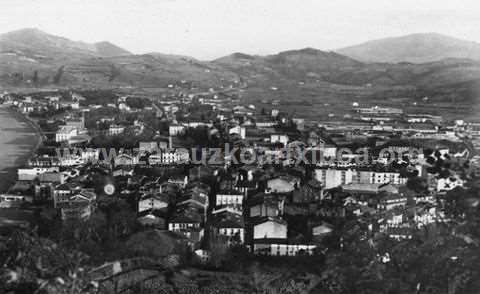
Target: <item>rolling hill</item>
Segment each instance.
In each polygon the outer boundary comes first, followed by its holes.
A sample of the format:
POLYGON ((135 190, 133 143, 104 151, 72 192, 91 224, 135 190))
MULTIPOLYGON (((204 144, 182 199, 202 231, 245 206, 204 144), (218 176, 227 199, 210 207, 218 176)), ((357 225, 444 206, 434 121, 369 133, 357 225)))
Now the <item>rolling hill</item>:
MULTIPOLYGON (((287 51, 265 56, 236 53, 211 61, 200 61, 191 57, 154 53, 135 55, 113 44, 106 42, 94 44, 72 41, 33 29, 27 29, 0 35, 0 85, 11 87, 43 87, 148 88, 160 88, 183 80, 203 89, 225 87, 241 80, 247 86, 244 90, 244 96, 253 99, 282 99, 290 101, 318 100, 330 98, 333 103, 343 100, 388 96, 397 97, 418 97, 424 95, 442 101, 475 103, 480 79, 480 61, 450 56, 465 57, 467 52, 461 41, 441 54, 426 56, 431 59, 449 56, 450 58, 422 63, 401 62, 397 63, 375 62, 365 62, 337 52, 328 52, 310 48, 287 51)), ((391 52, 377 53, 379 59, 425 58, 428 46, 419 47, 418 52, 414 51, 415 42, 425 39, 425 35, 414 35, 406 38, 415 41, 410 45, 399 46, 391 52)), ((402 41, 372 41, 372 48, 385 48, 379 44, 402 41)), ((434 34, 426 39, 441 41, 449 38, 434 34)), ((469 43, 472 48, 468 56, 475 58, 476 43, 469 43)))
POLYGON ((28 28, 7 33, 0 35, 0 53, 14 53, 41 62, 73 59, 77 58, 97 56, 98 57, 105 57, 123 55, 130 55, 131 53, 115 45, 108 42, 101 42, 92 44, 76 41, 72 41, 66 38, 56 36, 49 34, 37 29, 28 28))
POLYGON ((435 33, 421 33, 398 37, 388 38, 370 41, 365 43, 336 50, 339 53, 364 62, 377 62, 396 63, 401 62, 422 63, 438 61, 449 58, 469 59, 480 60, 480 43, 462 40, 447 36, 435 33))

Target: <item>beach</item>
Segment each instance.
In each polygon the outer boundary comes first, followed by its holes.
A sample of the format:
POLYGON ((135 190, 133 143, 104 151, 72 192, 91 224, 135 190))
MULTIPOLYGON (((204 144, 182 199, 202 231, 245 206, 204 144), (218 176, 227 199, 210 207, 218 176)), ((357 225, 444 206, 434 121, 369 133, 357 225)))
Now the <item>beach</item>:
POLYGON ((5 105, 0 105, 0 192, 6 192, 11 185, 14 184, 17 178, 17 168, 23 166, 39 145, 41 141, 41 137, 37 129, 31 121, 26 117, 24 115, 5 105))

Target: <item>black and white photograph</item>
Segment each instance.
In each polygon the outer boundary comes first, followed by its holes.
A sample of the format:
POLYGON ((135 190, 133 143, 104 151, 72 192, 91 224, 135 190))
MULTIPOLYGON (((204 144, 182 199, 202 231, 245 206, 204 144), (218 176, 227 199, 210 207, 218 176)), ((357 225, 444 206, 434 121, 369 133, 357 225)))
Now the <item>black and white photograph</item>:
POLYGON ((476 294, 480 293, 480 7, 479 1, 415 0, 296 0, 0 0, 0 294, 476 294))

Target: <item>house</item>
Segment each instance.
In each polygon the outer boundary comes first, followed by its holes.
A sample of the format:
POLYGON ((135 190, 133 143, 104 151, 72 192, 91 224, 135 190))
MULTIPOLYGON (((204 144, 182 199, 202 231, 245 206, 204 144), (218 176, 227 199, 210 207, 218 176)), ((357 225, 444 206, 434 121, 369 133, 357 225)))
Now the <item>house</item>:
POLYGON ((84 163, 89 162, 98 162, 100 153, 100 149, 88 148, 86 149, 82 149, 80 155, 81 158, 84 163))
POLYGON ((189 169, 188 176, 190 181, 200 181, 204 179, 208 179, 207 180, 213 176, 215 176, 214 175, 216 171, 213 167, 205 165, 199 165, 193 167, 189 169))
POLYGON ((293 192, 292 199, 293 203, 312 203, 317 202, 323 199, 323 183, 319 182, 314 179, 313 179, 309 181, 299 189, 294 190, 293 192))
POLYGON ((126 177, 130 176, 130 177, 134 175, 134 170, 132 167, 128 166, 123 166, 123 165, 114 169, 112 172, 113 177, 117 177, 126 176, 126 177))
POLYGON ((122 102, 123 103, 119 103, 118 106, 119 110, 126 111, 130 111, 131 109, 126 103, 122 102))
POLYGON ((308 150, 315 151, 319 152, 321 156, 328 158, 331 157, 335 157, 337 153, 337 148, 335 144, 334 144, 329 140, 322 138, 318 133, 314 131, 310 131, 308 135, 307 142, 308 147, 307 148, 308 150))
POLYGON ((27 167, 25 168, 20 168, 17 170, 18 180, 23 181, 31 181, 37 178, 40 174, 48 172, 59 172, 59 167, 27 167))
POLYGON ((186 163, 188 162, 190 157, 188 151, 184 149, 166 149, 168 150, 163 150, 159 152, 161 153, 152 154, 148 157, 148 161, 150 165, 166 165, 186 163))
POLYGON ((236 182, 235 189, 239 191, 245 195, 248 195, 249 193, 257 191, 258 187, 258 182, 254 180, 250 181, 246 180, 239 180, 236 182))
POLYGON ((65 173, 61 172, 46 172, 38 175, 38 181, 35 185, 35 199, 42 201, 47 200, 51 200, 53 196, 54 192, 55 186, 65 183, 67 177, 65 173))
POLYGON ((201 225, 202 221, 201 220, 201 215, 197 214, 189 212, 190 213, 180 213, 174 216, 169 222, 168 226, 168 230, 173 232, 178 233, 190 239, 193 243, 197 243, 201 241, 203 237, 204 231, 203 227, 201 225))
POLYGON ((30 203, 33 201, 33 197, 28 195, 5 194, 0 194, 0 208, 20 207, 21 206, 25 204, 30 203))
POLYGON ((297 129, 297 130, 302 131, 305 129, 305 119, 303 118, 292 118, 292 121, 295 125, 297 129))
POLYGON ((84 220, 88 219, 91 215, 93 209, 91 204, 87 201, 76 201, 74 202, 66 202, 59 205, 60 212, 62 221, 84 220))
POLYGON ((343 185, 341 186, 342 190, 343 191, 349 194, 354 195, 374 195, 378 194, 382 192, 395 193, 399 193, 399 189, 397 187, 390 184, 382 184, 360 183, 351 183, 349 184, 343 185))
POLYGON ((78 220, 84 220, 88 219, 91 215, 93 211, 94 207, 94 202, 96 199, 96 193, 83 191, 79 193, 69 197, 62 201, 56 203, 56 207, 61 211, 61 217, 63 221, 78 220))
POLYGON ((407 178, 401 176, 399 172, 389 172, 367 171, 356 171, 353 175, 353 182, 359 183, 364 184, 362 183, 379 184, 386 184, 388 183, 397 185, 401 185, 406 184, 407 178))
POLYGON ((186 128, 185 126, 176 124, 173 124, 169 126, 169 135, 172 136, 177 136, 183 134, 185 132, 186 128))
POLYGON ((124 153, 117 155, 114 159, 114 164, 116 167, 119 166, 132 166, 138 164, 138 160, 139 161, 137 156, 131 155, 124 153))
POLYGON ((58 193, 54 195, 54 207, 56 208, 63 203, 66 203, 74 201, 80 201, 87 200, 90 202, 94 202, 96 199, 96 193, 92 191, 94 190, 88 189, 83 189, 79 192, 75 191, 75 193, 58 193))
POLYGON ((195 256, 200 263, 204 265, 209 263, 211 259, 211 252, 207 250, 202 249, 198 249, 194 251, 195 256))
POLYGON ((405 207, 407 204, 407 196, 400 194, 384 193, 387 195, 385 195, 380 199, 379 204, 379 209, 388 210, 392 209, 396 207, 405 207))
POLYGON ((158 151, 159 147, 157 142, 155 141, 150 141, 148 142, 139 142, 139 152, 148 152, 150 153, 158 151))
POLYGON ((420 228, 427 225, 438 222, 442 222, 445 218, 443 211, 439 211, 435 206, 430 205, 426 204, 428 205, 419 206, 415 207, 414 215, 413 220, 418 228, 420 228))
POLYGON ((416 204, 423 203, 427 203, 434 204, 436 203, 436 199, 435 194, 415 194, 413 197, 415 201, 416 204))
MULTIPOLYGON (((67 143, 71 146, 79 145, 84 144, 90 142, 92 138, 87 134, 78 134, 80 135, 73 136, 67 140, 67 143)), ((93 160, 93 158, 91 159, 87 159, 89 160, 93 160)))
POLYGON ((148 194, 141 196, 141 197, 138 202, 138 210, 139 214, 140 212, 157 210, 167 211, 169 204, 169 195, 164 193, 160 194, 158 193, 154 193, 156 194, 148 194))
POLYGON ((81 118, 71 118, 65 121, 65 125, 68 127, 73 128, 77 128, 75 129, 81 130, 85 129, 85 121, 83 116, 79 117, 81 118))
POLYGON ((247 200, 247 205, 249 208, 249 217, 273 217, 282 216, 284 212, 284 208, 285 202, 284 198, 279 195, 260 193, 247 200))
POLYGON ((273 143, 280 143, 284 146, 288 146, 287 145, 289 141, 289 136, 285 134, 282 134, 277 133, 273 134, 270 134, 270 142, 273 143))
POLYGON ((167 181, 169 183, 176 185, 182 189, 186 187, 188 183, 188 176, 184 175, 179 175, 175 176, 170 176, 167 181))
POLYGON ((159 216, 154 212, 150 211, 145 211, 143 212, 138 214, 136 220, 139 225, 143 227, 159 229, 161 230, 165 229, 166 223, 165 219, 159 216))
POLYGON ((289 181, 288 179, 281 177, 276 177, 278 178, 274 178, 267 181, 267 191, 275 193, 289 193, 293 191, 294 191, 297 186, 297 181, 289 181))
POLYGON ((58 164, 59 166, 68 167, 76 166, 84 164, 85 162, 81 157, 80 155, 68 154, 64 154, 64 155, 59 157, 58 160, 58 164))
POLYGON ((277 217, 265 217, 260 220, 255 224, 253 226, 253 237, 254 241, 258 239, 282 239, 287 240, 287 222, 277 217))
POLYGON ((228 244, 243 244, 245 240, 245 226, 242 215, 226 211, 225 212, 216 214, 212 222, 211 226, 216 237, 223 237, 228 244))
POLYGON ((436 190, 437 192, 448 191, 453 189, 457 187, 463 187, 464 183, 464 181, 459 177, 455 176, 451 176, 451 177, 444 178, 440 178, 440 177, 436 179, 436 190))
POLYGON ((322 222, 322 223, 312 227, 312 237, 315 241, 319 241, 323 239, 325 237, 331 235, 331 234, 333 231, 333 226, 330 224, 326 222, 322 222))
POLYGON ((108 129, 107 134, 111 136, 122 134, 124 133, 125 129, 125 127, 119 125, 113 124, 111 125, 110 125, 108 129))
POLYGON ((384 232, 391 228, 409 227, 409 223, 408 222, 409 218, 408 215, 408 211, 405 209, 401 208, 399 209, 393 209, 389 210, 384 214, 382 218, 378 220, 379 226, 381 232, 384 232))
POLYGON ((65 183, 65 182, 67 178, 66 174, 62 172, 47 172, 40 174, 38 177, 38 181, 41 183, 50 183, 61 184, 65 183))
POLYGON ((75 127, 71 126, 62 126, 55 134, 55 141, 58 142, 64 142, 69 140, 73 137, 78 135, 79 134, 79 130, 75 127))
POLYGON ((70 105, 72 109, 76 110, 80 109, 80 103, 75 101, 76 102, 72 102, 70 105))
POLYGON ((230 136, 231 135, 235 134, 238 135, 241 139, 245 139, 246 137, 246 128, 241 126, 237 126, 233 127, 228 130, 230 136))
POLYGON ((308 244, 300 244, 290 243, 286 240, 264 239, 266 240, 255 240, 253 246, 253 252, 255 255, 276 256, 298 256, 313 255, 317 247, 316 245, 308 244))
POLYGON ((59 166, 60 162, 58 158, 57 157, 53 157, 46 155, 42 155, 44 156, 36 156, 32 158, 30 158, 27 162, 27 166, 32 167, 46 167, 59 166))
POLYGON ((234 191, 222 191, 216 194, 216 207, 218 208, 227 207, 235 209, 239 211, 243 211, 243 207, 244 195, 241 193, 234 191))
POLYGON ((278 125, 278 122, 273 120, 274 119, 266 118, 257 118, 255 122, 255 126, 258 128, 270 128, 275 126, 278 125))
POLYGON ((354 171, 350 169, 340 169, 323 168, 319 169, 315 169, 314 174, 314 179, 322 183, 326 189, 330 189, 341 185, 348 184, 353 182, 353 177, 354 171))
POLYGON ((360 204, 348 204, 347 203, 346 208, 349 212, 350 210, 352 214, 358 217, 360 216, 367 215, 375 215, 377 212, 378 211, 374 208, 366 205, 360 204))
POLYGON ((57 202, 62 201, 62 199, 68 199, 68 197, 80 192, 82 190, 83 186, 82 184, 74 182, 68 182, 66 183, 60 184, 56 186, 55 187, 53 191, 54 206, 55 206, 57 202))
POLYGON ((412 233, 410 228, 405 228, 401 227, 397 228, 398 227, 393 227, 387 229, 386 233, 389 238, 399 241, 401 240, 412 239, 412 233))
POLYGON ((208 200, 208 196, 206 197, 203 196, 199 194, 186 194, 181 196, 184 200, 179 201, 177 204, 177 208, 181 210, 188 211, 194 211, 198 213, 202 216, 202 221, 205 221, 207 217, 207 211, 209 204, 208 200))
POLYGON ((158 181, 161 179, 154 179, 146 178, 146 177, 137 184, 141 185, 138 188, 138 192, 141 194, 162 193, 162 188, 158 181))
POLYGON ((191 194, 198 194, 203 197, 208 199, 208 196, 210 192, 210 186, 202 182, 196 181, 192 182, 191 182, 186 186, 185 191, 185 193, 186 195, 191 194))
POLYGON ((212 123, 208 123, 203 121, 191 121, 189 122, 183 123, 183 126, 190 128, 194 128, 203 127, 211 128, 213 125, 212 123))

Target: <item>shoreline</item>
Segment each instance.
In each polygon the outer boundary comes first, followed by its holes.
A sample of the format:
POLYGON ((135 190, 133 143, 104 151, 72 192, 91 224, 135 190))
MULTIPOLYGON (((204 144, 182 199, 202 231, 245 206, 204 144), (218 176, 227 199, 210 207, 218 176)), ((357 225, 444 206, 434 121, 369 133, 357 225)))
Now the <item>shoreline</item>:
POLYGON ((35 154, 43 142, 44 138, 42 132, 36 122, 32 120, 26 115, 14 109, 8 105, 0 105, 0 109, 3 109, 7 112, 20 124, 24 123, 27 127, 34 134, 36 143, 31 145, 28 151, 27 150, 24 154, 20 154, 14 159, 12 164, 2 169, 2 181, 0 181, 0 193, 6 193, 14 185, 17 180, 17 169, 25 165, 28 160, 35 154))

